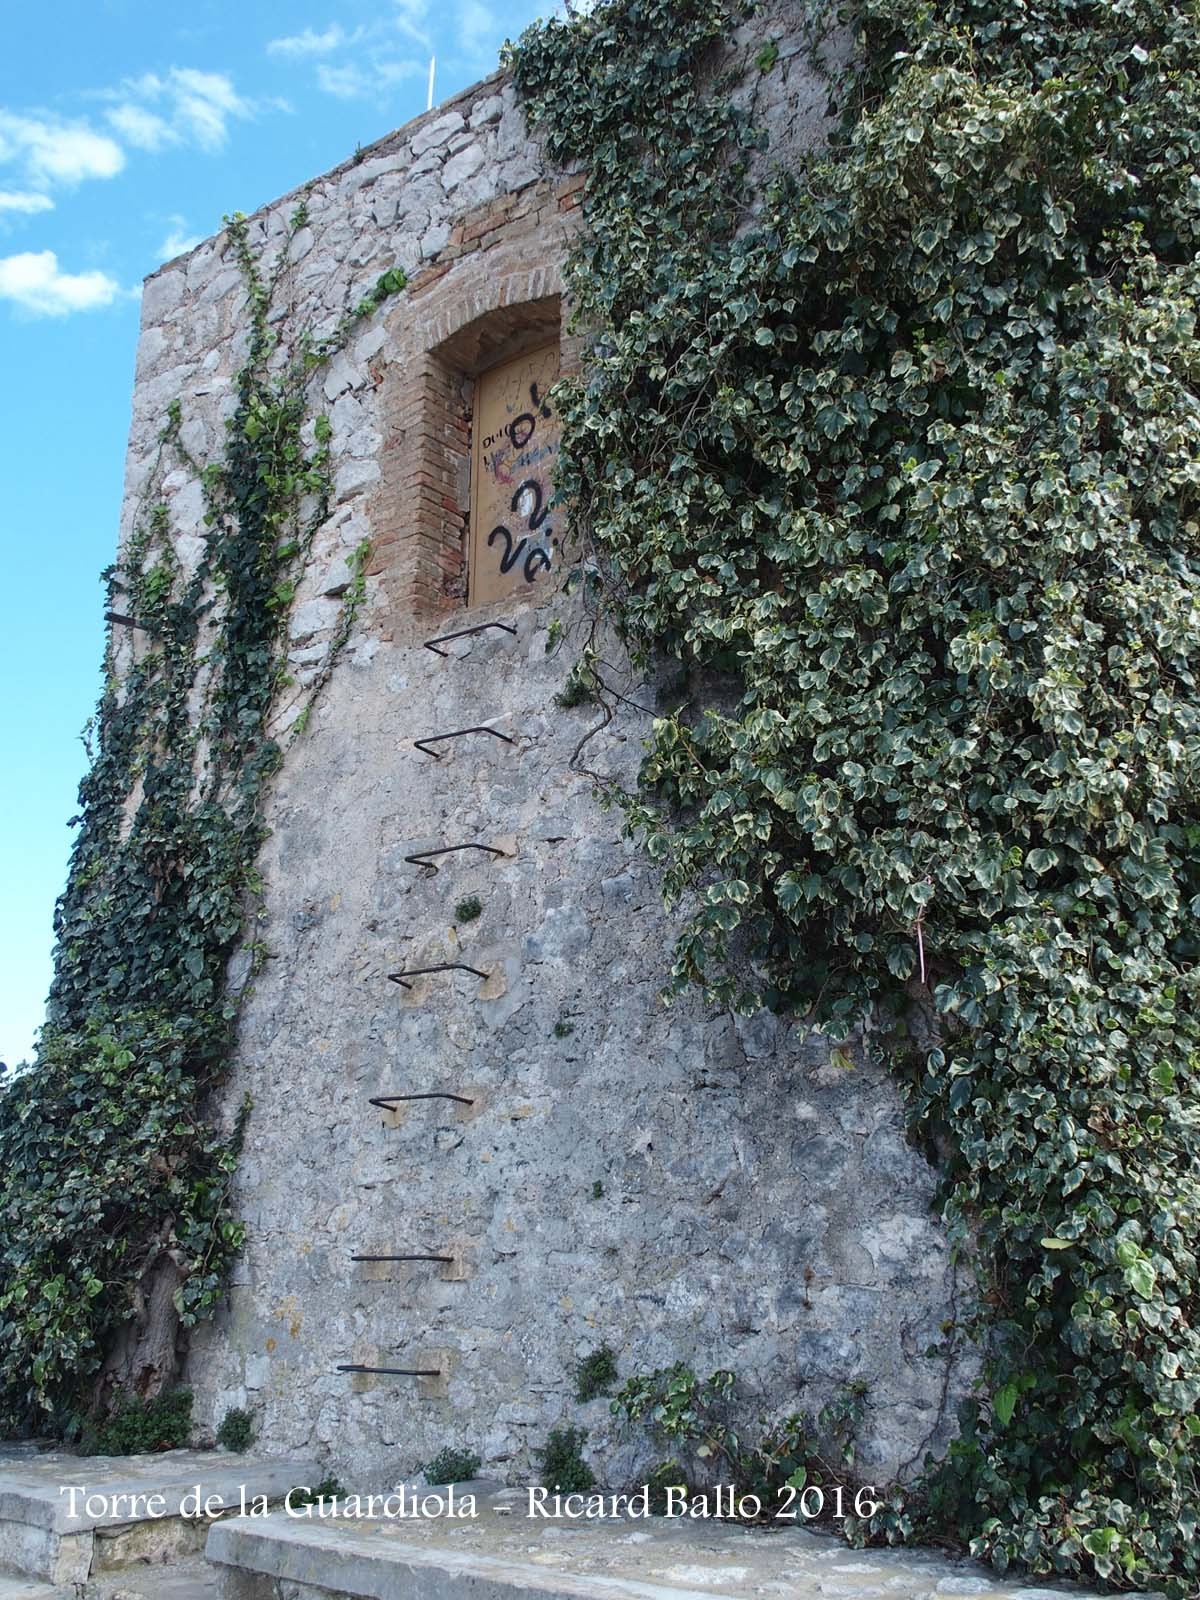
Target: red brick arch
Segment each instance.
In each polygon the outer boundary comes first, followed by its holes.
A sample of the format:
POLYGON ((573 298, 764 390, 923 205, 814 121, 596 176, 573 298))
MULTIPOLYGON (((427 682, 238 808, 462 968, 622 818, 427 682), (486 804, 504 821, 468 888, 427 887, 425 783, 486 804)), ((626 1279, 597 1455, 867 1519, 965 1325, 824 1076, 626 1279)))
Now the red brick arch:
POLYGON ((385 629, 390 633, 419 629, 465 606, 472 386, 476 374, 526 348, 559 337, 564 371, 577 365, 579 340, 566 336, 562 267, 577 220, 578 178, 557 185, 541 183, 478 209, 458 223, 445 250, 411 282, 390 313, 391 355, 383 372, 381 482, 371 502, 373 557, 368 571, 383 577, 387 600, 385 629))

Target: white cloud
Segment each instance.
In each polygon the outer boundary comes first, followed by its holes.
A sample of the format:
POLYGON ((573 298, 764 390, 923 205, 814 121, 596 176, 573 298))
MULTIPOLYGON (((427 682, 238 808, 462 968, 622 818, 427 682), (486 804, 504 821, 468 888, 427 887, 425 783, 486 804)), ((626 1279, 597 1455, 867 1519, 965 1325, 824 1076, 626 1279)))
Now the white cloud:
POLYGON ((423 74, 427 69, 422 63, 410 60, 375 59, 361 64, 349 63, 339 66, 324 62, 319 63, 317 69, 317 85, 323 91, 342 99, 361 98, 380 95, 397 82, 423 74))
POLYGON ((158 259, 165 261, 189 252, 202 242, 202 236, 186 233, 186 219, 178 214, 169 216, 170 230, 159 247, 158 259))
POLYGON ((0 190, 0 215, 5 213, 30 215, 54 209, 54 202, 48 195, 33 192, 0 190))
POLYGON ((156 151, 168 142, 173 142, 173 130, 163 118, 141 106, 128 102, 107 113, 108 122, 130 145, 149 151, 156 151))
POLYGON ((307 25, 301 33, 271 40, 267 47, 269 53, 315 64, 315 81, 319 90, 343 99, 368 98, 384 99, 394 84, 426 73, 428 59, 411 59, 403 52, 412 47, 404 41, 414 41, 424 53, 432 50, 426 22, 431 0, 394 0, 389 10, 371 22, 348 32, 336 21, 320 30, 307 25))
POLYGON ((365 96, 371 92, 371 83, 368 73, 362 68, 353 64, 335 66, 322 61, 317 67, 317 84, 322 91, 339 98, 350 99, 365 96))
POLYGON ((428 0, 395 0, 394 9, 394 25, 403 33, 427 49, 431 48, 430 34, 424 24, 428 14, 429 7, 428 0))
POLYGON ((31 315, 58 316, 108 305, 122 294, 118 283, 106 274, 95 270, 77 274, 60 272, 55 252, 47 250, 40 252, 26 252, 0 259, 0 299, 6 299, 31 315))
POLYGON ((252 117, 258 109, 254 103, 238 94, 227 74, 173 67, 164 75, 149 73, 125 81, 118 90, 106 92, 104 97, 119 102, 107 115, 110 125, 130 144, 153 152, 168 145, 195 144, 206 150, 217 150, 225 144, 231 120, 252 117))
POLYGON ((89 178, 111 178, 122 170, 125 158, 121 148, 114 140, 82 123, 63 123, 36 116, 22 116, 0 109, 0 161, 20 162, 33 184, 74 184, 89 178))
POLYGON ((496 23, 494 11, 479 0, 462 0, 459 9, 459 41, 461 49, 469 58, 477 58, 494 50, 496 38, 496 23))
POLYGON ((227 135, 227 123, 232 118, 249 117, 252 113, 252 106, 236 93, 230 79, 223 74, 202 72, 191 69, 171 69, 171 89, 175 97, 176 118, 204 148, 214 149, 223 144, 227 135))
POLYGON ((327 54, 347 44, 347 37, 340 24, 334 23, 319 34, 310 27, 306 27, 301 34, 270 40, 267 47, 269 53, 292 57, 304 57, 327 54))

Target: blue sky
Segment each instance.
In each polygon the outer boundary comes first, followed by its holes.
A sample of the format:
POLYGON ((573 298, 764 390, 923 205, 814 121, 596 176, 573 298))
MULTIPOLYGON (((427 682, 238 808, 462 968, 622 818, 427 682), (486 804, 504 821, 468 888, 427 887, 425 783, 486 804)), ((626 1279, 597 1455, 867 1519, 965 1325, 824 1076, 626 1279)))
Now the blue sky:
POLYGON ((501 43, 550 8, 550 0, 312 0, 312 5, 198 0, 185 7, 147 0, 56 0, 20 11, 20 27, 7 28, 0 74, 0 515, 0 757, 8 774, 0 799, 0 1059, 12 1064, 29 1055, 49 984, 52 906, 64 883, 76 787, 86 762, 79 735, 98 697, 103 643, 101 571, 114 557, 137 327, 139 282, 164 260, 214 231, 230 210, 249 211, 319 174, 425 109, 429 57, 437 55, 436 101, 493 71, 501 43))

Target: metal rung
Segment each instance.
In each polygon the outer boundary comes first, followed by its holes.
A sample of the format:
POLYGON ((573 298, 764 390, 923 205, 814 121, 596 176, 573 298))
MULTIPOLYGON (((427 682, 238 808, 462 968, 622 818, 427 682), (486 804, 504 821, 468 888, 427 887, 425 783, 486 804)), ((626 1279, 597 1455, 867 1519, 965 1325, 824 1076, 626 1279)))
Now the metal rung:
POLYGON ((434 1254, 376 1255, 353 1254, 349 1260, 357 1262, 410 1262, 423 1261, 447 1264, 453 1264, 454 1257, 434 1254))
POLYGON ((369 1098, 369 1104, 386 1111, 391 1110, 395 1104, 406 1101, 443 1099, 469 1106, 474 1104, 474 1100, 463 1096, 446 1092, 424 1092, 420 1093, 403 1094, 369 1098))
POLYGON ((449 740, 476 733, 482 733, 494 736, 511 745, 515 745, 516 740, 494 728, 481 725, 466 728, 438 735, 429 735, 412 741, 415 746, 435 759, 442 759, 441 755, 428 747, 433 743, 449 740))
POLYGON ((499 622, 486 622, 425 641, 423 647, 444 658, 448 658, 449 653, 437 648, 440 645, 460 638, 478 634, 489 629, 500 629, 515 637, 518 631, 515 627, 499 622))
POLYGON ((437 872, 438 868, 432 865, 432 858, 446 854, 469 850, 478 850, 503 859, 510 858, 509 854, 497 848, 478 843, 466 843, 408 855, 403 859, 407 862, 430 867, 433 872, 437 872))
POLYGON ((145 625, 128 616, 112 611, 105 611, 104 620, 111 624, 125 626, 142 631, 152 631, 145 625))
POLYGON ((468 965, 459 963, 433 965, 424 969, 404 969, 387 975, 388 979, 408 989, 412 989, 412 984, 405 979, 441 972, 462 970, 472 974, 483 980, 487 979, 490 975, 468 965))
POLYGON ((423 1377, 439 1377, 444 1376, 439 1369, 396 1369, 370 1366, 358 1364, 340 1364, 335 1368, 338 1372, 423 1377))

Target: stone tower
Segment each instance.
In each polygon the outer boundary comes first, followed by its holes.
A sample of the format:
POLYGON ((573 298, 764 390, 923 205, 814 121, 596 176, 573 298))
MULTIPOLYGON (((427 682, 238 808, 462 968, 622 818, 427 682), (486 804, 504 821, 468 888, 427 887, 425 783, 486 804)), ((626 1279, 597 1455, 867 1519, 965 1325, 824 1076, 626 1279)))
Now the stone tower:
MULTIPOLYGON (((735 1369, 750 1417, 816 1406, 844 1378, 870 1385, 860 1464, 883 1475, 902 1471, 945 1436, 956 1380, 929 1350, 949 1313, 954 1285, 946 1242, 929 1211, 935 1175, 906 1141, 894 1084, 861 1061, 853 1070, 777 1018, 714 1015, 698 1001, 660 1002, 673 937, 654 872, 599 797, 593 775, 632 779, 656 687, 638 685, 578 754, 598 710, 563 695, 584 615, 564 589, 563 509, 551 503, 558 421, 548 397, 553 378, 581 361, 564 296, 564 265, 580 219, 586 173, 551 170, 501 73, 412 122, 305 188, 306 224, 289 233, 295 194, 251 218, 251 241, 282 268, 291 325, 326 330, 381 272, 398 266, 409 282, 315 380, 331 424, 335 495, 292 615, 290 666, 300 690, 317 670, 351 578, 350 553, 371 541, 366 601, 308 728, 291 747, 270 799, 262 970, 237 959, 230 982, 247 986, 226 1110, 253 1099, 235 1202, 249 1236, 222 1314, 194 1334, 186 1372, 203 1423, 240 1404, 255 1409, 262 1445, 280 1451, 320 1447, 343 1475, 409 1476, 443 1444, 475 1448, 492 1474, 518 1477, 550 1428, 567 1419, 585 1427, 599 1478, 630 1482, 646 1459, 618 1433, 604 1400, 575 1405, 574 1365, 608 1342, 623 1374, 680 1360, 735 1369)), ((153 469, 165 406, 180 396, 183 444, 200 461, 217 446, 243 348, 242 283, 222 234, 158 271, 146 284, 127 475, 125 539, 153 469)), ((820 135, 825 96, 786 5, 757 23, 779 42, 779 63, 755 92, 775 160, 820 135)), ((163 485, 185 568, 202 546, 204 504, 195 477, 179 469, 163 485)), ((128 636, 117 647, 118 670, 139 646, 128 636)))

